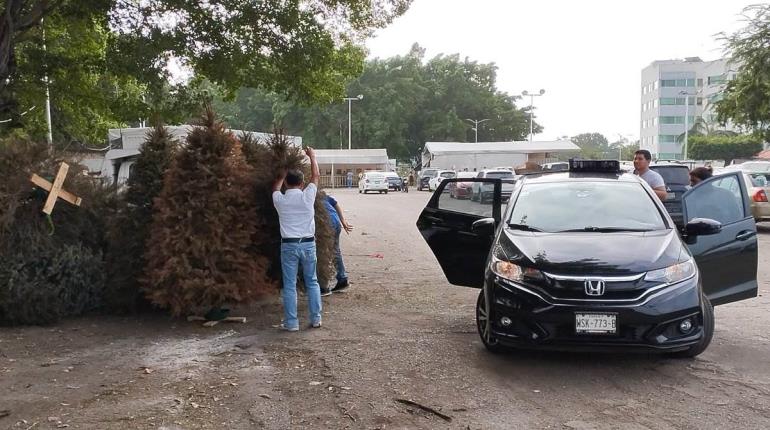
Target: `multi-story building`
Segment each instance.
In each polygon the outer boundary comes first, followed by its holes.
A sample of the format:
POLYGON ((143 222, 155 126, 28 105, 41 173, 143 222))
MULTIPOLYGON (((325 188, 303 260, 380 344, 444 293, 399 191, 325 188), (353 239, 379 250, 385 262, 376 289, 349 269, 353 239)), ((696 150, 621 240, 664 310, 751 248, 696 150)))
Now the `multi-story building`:
POLYGON ((727 59, 704 61, 697 57, 689 57, 682 60, 671 60, 655 61, 641 71, 641 99, 640 148, 649 150, 657 159, 683 159, 683 136, 686 128, 691 128, 696 119, 700 117, 712 128, 717 128, 714 102, 721 99, 725 83, 734 77, 736 72, 727 59))

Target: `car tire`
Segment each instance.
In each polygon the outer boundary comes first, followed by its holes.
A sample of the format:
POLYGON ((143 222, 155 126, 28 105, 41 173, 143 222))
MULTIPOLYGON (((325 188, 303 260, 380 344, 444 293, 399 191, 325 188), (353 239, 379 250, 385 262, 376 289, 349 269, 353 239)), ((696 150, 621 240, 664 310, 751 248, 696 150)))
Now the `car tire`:
POLYGON ((387 195, 388 194, 388 190, 385 190, 384 193, 385 194, 387 195))
POLYGON ((363 191, 359 189, 358 191, 360 195, 362 192, 363 191))
POLYGON ((487 332, 486 324, 489 313, 486 308, 485 291, 482 287, 479 293, 476 306, 476 323, 478 332, 482 342, 487 350, 493 353, 499 353, 504 351, 505 347, 501 345, 497 339, 487 332))
POLYGON ((692 345, 686 350, 673 353, 672 356, 679 358, 693 358, 705 351, 709 345, 713 337, 714 327, 715 324, 713 307, 708 298, 702 294, 701 297, 701 304, 703 320, 703 335, 697 344, 692 345))

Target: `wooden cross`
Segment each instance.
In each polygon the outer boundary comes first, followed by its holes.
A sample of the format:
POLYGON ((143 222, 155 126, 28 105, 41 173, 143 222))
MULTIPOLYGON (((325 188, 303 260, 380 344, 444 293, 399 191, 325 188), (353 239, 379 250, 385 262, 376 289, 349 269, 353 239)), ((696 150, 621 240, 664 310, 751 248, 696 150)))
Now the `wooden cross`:
POLYGON ((76 206, 80 206, 82 199, 71 193, 65 190, 62 190, 62 186, 70 166, 66 163, 62 162, 55 178, 53 184, 36 174, 33 174, 30 181, 39 187, 49 192, 46 202, 42 211, 48 215, 52 213, 55 204, 58 198, 60 198, 76 206))

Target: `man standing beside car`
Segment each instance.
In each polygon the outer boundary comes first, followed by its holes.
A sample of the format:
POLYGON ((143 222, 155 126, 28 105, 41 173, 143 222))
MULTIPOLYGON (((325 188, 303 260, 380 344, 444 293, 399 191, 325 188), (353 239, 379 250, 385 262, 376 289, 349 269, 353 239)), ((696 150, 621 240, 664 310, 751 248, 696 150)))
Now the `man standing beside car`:
POLYGON ((663 177, 658 173, 650 169, 651 153, 647 150, 636 150, 633 162, 635 170, 634 169, 634 174, 642 178, 650 186, 661 201, 667 200, 667 193, 665 183, 663 177))

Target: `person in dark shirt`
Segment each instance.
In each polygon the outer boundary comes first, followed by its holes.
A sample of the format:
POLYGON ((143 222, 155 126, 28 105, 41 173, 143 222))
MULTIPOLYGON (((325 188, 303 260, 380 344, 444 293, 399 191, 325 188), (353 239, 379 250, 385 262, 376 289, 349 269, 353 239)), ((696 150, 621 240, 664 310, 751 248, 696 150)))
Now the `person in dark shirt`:
POLYGON ((348 224, 344 217, 344 212, 339 203, 335 198, 327 194, 324 200, 325 206, 330 216, 332 225, 335 231, 335 245, 334 243, 336 274, 337 282, 335 286, 330 289, 326 286, 321 288, 321 296, 327 296, 334 292, 345 292, 349 286, 348 277, 345 268, 340 248, 340 236, 343 228, 349 234, 353 229, 352 225, 348 224))

